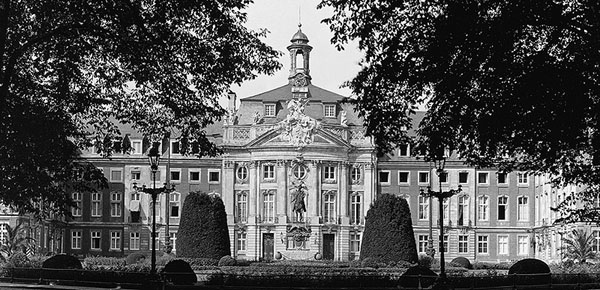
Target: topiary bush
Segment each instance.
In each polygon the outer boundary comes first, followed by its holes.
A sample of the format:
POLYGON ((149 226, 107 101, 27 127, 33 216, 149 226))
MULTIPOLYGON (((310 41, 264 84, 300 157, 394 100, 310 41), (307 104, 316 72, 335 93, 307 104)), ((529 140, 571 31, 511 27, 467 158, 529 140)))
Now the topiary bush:
POLYGON ((126 263, 127 265, 136 264, 142 262, 144 262, 146 259, 146 255, 142 253, 138 252, 133 252, 126 257, 126 263))
POLYGON ((538 259, 528 258, 519 261, 510 267, 508 274, 517 274, 515 277, 515 283, 518 285, 540 285, 549 284, 551 280, 550 269, 548 265, 544 262, 538 259))
POLYGON ((219 260, 218 265, 219 267, 224 266, 235 266, 237 263, 237 261, 232 257, 228 255, 229 256, 224 256, 219 260))
POLYGON ((51 257, 43 262, 42 268, 59 269, 82 269, 82 265, 80 261, 76 257, 68 255, 63 254, 59 254, 51 257))
POLYGON ((10 256, 8 260, 8 266, 20 268, 25 267, 30 267, 31 265, 27 255, 22 252, 13 252, 10 256))
POLYGON ((409 207, 405 199, 391 194, 382 194, 378 198, 371 206, 367 214, 364 235, 360 255, 361 259, 372 258, 376 258, 385 261, 406 261, 415 264, 418 260, 417 253, 409 207))
POLYGON ((472 269, 473 267, 471 263, 468 258, 462 257, 455 257, 450 263, 451 266, 458 267, 462 267, 466 269, 472 269))
POLYGON ((423 267, 426 268, 431 269, 432 264, 435 262, 435 259, 430 256, 424 254, 420 254, 418 257, 418 265, 423 267))
POLYGON ((179 257, 196 258, 206 258, 219 259, 224 256, 231 255, 230 248, 230 243, 226 217, 225 209, 222 199, 217 195, 198 192, 191 192, 184 201, 178 233, 177 232, 178 241, 177 253, 179 257))
POLYGON ((190 265, 190 264, 182 260, 177 259, 171 261, 166 264, 162 271, 165 274, 166 280, 176 285, 192 285, 196 283, 197 279, 196 275, 190 265))
POLYGON ((402 275, 399 281, 400 286, 406 288, 418 289, 427 288, 433 285, 437 278, 437 274, 430 269, 418 265, 410 268, 404 273, 402 275))

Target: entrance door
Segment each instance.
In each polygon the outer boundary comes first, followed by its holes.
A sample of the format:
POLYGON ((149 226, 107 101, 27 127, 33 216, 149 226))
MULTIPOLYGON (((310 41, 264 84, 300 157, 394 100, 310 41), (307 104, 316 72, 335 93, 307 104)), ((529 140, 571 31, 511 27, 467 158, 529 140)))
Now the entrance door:
POLYGON ((335 247, 334 249, 335 235, 333 234, 323 234, 323 258, 326 260, 333 260, 334 258, 334 253, 335 247))
POLYGON ((274 234, 272 233, 264 233, 263 236, 263 259, 266 260, 272 260, 274 256, 274 234))

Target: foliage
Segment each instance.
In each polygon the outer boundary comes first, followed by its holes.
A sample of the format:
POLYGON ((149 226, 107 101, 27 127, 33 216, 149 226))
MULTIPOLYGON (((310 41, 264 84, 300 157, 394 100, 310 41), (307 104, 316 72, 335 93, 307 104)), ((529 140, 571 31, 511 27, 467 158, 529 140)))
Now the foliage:
POLYGON ((181 259, 185 261, 190 264, 190 266, 194 269, 200 267, 204 267, 217 266, 219 261, 220 260, 209 258, 194 258, 178 257, 178 259, 181 259))
POLYGON ((164 253, 162 256, 158 257, 156 262, 157 266, 164 266, 170 262, 176 259, 175 256, 167 253, 164 253))
POLYGON ((141 262, 145 262, 146 258, 146 255, 142 253, 138 252, 132 252, 134 253, 130 253, 126 258, 126 263, 127 265, 136 264, 141 262))
POLYGON ((418 265, 410 268, 402 275, 402 279, 400 281, 400 286, 407 288, 419 288, 419 285, 424 288, 430 287, 434 283, 437 276, 431 269, 418 265))
POLYGON ((5 234, 6 238, 2 240, 2 244, 0 246, 0 258, 4 261, 9 258, 16 253, 23 253, 30 245, 34 240, 34 239, 26 236, 27 229, 24 223, 20 219, 17 224, 13 227, 9 224, 5 224, 6 230, 5 234))
POLYGON ((467 258, 463 257, 455 257, 450 263, 450 265, 457 267, 462 267, 466 269, 472 269, 473 267, 471 263, 467 258))
POLYGON ((110 156, 114 149, 128 149, 117 127, 117 123, 129 124, 154 142, 159 141, 171 130, 177 132, 184 153, 203 155, 213 155, 220 152, 203 129, 227 113, 218 105, 218 98, 227 93, 231 85, 255 78, 258 74, 271 73, 281 66, 275 59, 281 54, 262 42, 267 30, 256 32, 243 27, 247 17, 243 11, 251 1, 102 1, 98 2, 66 0, 47 1, 18 0, 5 2, 0 8, 0 174, 3 186, 0 193, 2 203, 13 206, 20 211, 31 211, 44 215, 57 210, 67 215, 71 199, 64 194, 74 174, 78 171, 78 149, 93 146, 105 156, 110 156), (39 209, 40 202, 55 206, 39 209))
POLYGON ((126 262, 126 259, 117 257, 93 256, 87 256, 83 261, 83 268, 92 270, 99 269, 121 269, 128 265, 126 262))
POLYGON ((218 265, 219 267, 224 266, 235 266, 237 263, 237 261, 232 257, 228 255, 226 256, 224 256, 219 260, 218 265))
POLYGON ((475 262, 473 263, 472 264, 472 269, 477 270, 486 270, 490 269, 495 270, 507 270, 514 264, 510 262, 491 263, 489 262, 475 262))
POLYGON ((188 258, 206 258, 219 259, 224 256, 230 255, 230 244, 225 209, 222 199, 217 195, 198 192, 192 192, 186 197, 182 211, 178 234, 178 247, 177 252, 178 256, 188 258))
POLYGON ((593 245, 595 242, 595 237, 589 232, 583 229, 573 229, 570 234, 562 239, 563 246, 561 248, 564 258, 580 263, 586 263, 587 260, 595 259, 597 255, 593 249, 593 245))
POLYGON ((367 213, 365 228, 360 255, 361 259, 365 259, 370 257, 386 261, 406 261, 412 263, 417 262, 417 254, 412 225, 409 207, 405 199, 394 195, 386 194, 381 194, 373 204, 367 213))
POLYGON ((533 275, 518 275, 514 277, 515 283, 523 285, 540 284, 548 284, 551 280, 550 269, 548 265, 544 262, 540 260, 536 259, 529 258, 521 260, 516 263, 509 269, 508 274, 535 274, 533 275))
POLYGON ((163 269, 163 273, 166 273, 166 280, 176 285, 193 285, 198 281, 193 269, 190 266, 190 264, 182 260, 177 259, 171 261, 167 263, 163 269))
POLYGON ((30 257, 29 256, 30 266, 33 268, 42 268, 43 262, 50 257, 47 256, 35 255, 30 257))
POLYGON ((418 265, 422 267, 430 269, 432 265, 435 261, 435 259, 428 255, 423 254, 419 254, 418 259, 418 265))
POLYGON ((32 265, 31 264, 26 254, 25 254, 21 252, 15 252, 9 257, 8 261, 8 265, 14 267, 29 267, 32 265))
POLYGON ((81 263, 76 257, 68 255, 63 254, 59 254, 51 257, 44 261, 41 268, 60 269, 82 269, 81 263))
MULTIPOLYGON (((417 129, 416 150, 427 148, 426 160, 437 159, 442 148, 456 150, 469 164, 481 167, 499 166, 502 170, 517 169, 556 174, 555 184, 573 183, 591 185, 584 192, 590 197, 597 196, 600 188, 600 100, 600 73, 600 51, 597 37, 600 33, 600 1, 508 0, 474 1, 360 0, 323 0, 318 7, 333 6, 333 15, 324 21, 334 33, 332 40, 339 48, 355 39, 364 54, 361 70, 347 85, 357 97, 350 100, 363 118, 368 135, 373 136, 379 153, 389 152, 400 144, 409 142, 407 134, 415 108, 425 105, 427 110, 417 129)), ((597 221, 600 214, 591 207, 564 208, 564 221, 582 220, 597 221)))

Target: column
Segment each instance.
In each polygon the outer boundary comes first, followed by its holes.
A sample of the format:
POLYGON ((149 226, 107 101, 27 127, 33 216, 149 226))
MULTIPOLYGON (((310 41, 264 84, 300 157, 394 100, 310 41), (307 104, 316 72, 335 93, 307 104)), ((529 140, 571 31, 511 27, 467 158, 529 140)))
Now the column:
POLYGON ((255 218, 257 213, 256 209, 257 207, 257 162, 252 160, 249 164, 249 198, 248 211, 249 209, 248 216, 248 223, 254 224, 256 220, 255 218))
POLYGON ((287 202, 288 190, 287 186, 286 161, 284 160, 279 160, 276 162, 277 168, 277 184, 278 190, 277 188, 276 203, 276 215, 279 221, 277 222, 283 224, 287 223, 286 215, 287 211, 287 202))
POLYGON ((364 181, 363 204, 363 214, 362 212, 363 217, 366 217, 367 212, 371 205, 374 200, 374 195, 373 186, 375 186, 374 173, 374 168, 373 163, 369 162, 365 164, 364 171, 364 181))
POLYGON ((314 179, 307 185, 309 193, 308 200, 308 206, 307 210, 309 214, 308 215, 314 223, 318 223, 318 197, 320 193, 319 186, 320 172, 317 160, 311 162, 310 167, 310 171, 312 172, 311 177, 314 179))
POLYGON ((348 173, 349 162, 342 162, 341 164, 340 177, 339 190, 337 198, 339 207, 339 214, 342 218, 348 215, 348 200, 347 202, 348 194, 348 182, 349 178, 348 173))
POLYGON ((222 181, 223 179, 222 187, 222 191, 221 195, 225 208, 227 215, 227 224, 234 224, 234 205, 235 201, 234 190, 234 170, 235 164, 233 161, 225 160, 223 162, 223 168, 222 181))

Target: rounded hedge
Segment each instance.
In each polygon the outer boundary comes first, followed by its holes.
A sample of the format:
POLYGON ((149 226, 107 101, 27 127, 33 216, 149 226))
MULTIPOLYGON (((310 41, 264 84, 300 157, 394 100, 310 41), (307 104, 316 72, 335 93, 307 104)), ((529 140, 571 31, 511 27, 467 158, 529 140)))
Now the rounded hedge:
POLYGON ((419 289, 423 288, 425 289, 433 285, 437 279, 438 275, 430 269, 419 265, 410 268, 404 273, 402 275, 400 279, 400 286, 406 288, 419 289))
POLYGON ((219 259, 218 266, 235 266, 237 263, 237 261, 232 257, 228 255, 227 256, 223 256, 220 260, 219 259))
POLYGON ((59 254, 61 255, 56 255, 46 260, 42 263, 42 268, 59 269, 82 269, 82 265, 80 261, 76 257, 63 254, 59 254))
POLYGON ((543 285, 551 283, 550 267, 544 262, 538 259, 528 258, 519 261, 510 267, 508 274, 516 274, 514 278, 515 284, 520 285, 543 285))
POLYGON ((146 255, 142 253, 138 252, 133 252, 126 257, 126 263, 127 265, 136 264, 142 262, 146 259, 146 255))
POLYGON ((191 192, 184 201, 179 228, 177 236, 177 255, 181 257, 192 258, 205 258, 220 259, 221 257, 231 255, 229 235, 226 216, 225 209, 222 199, 216 194, 208 194, 200 192, 191 192))
POLYGON ((450 265, 457 267, 462 267, 468 269, 472 269, 473 267, 469 259, 468 259, 464 257, 455 257, 450 263, 450 265))
POLYGON ((166 264, 162 271, 165 275, 167 281, 172 283, 176 285, 192 285, 196 283, 197 279, 196 275, 190 265, 190 264, 185 261, 177 259, 171 261, 166 264))
POLYGON ((416 263, 418 259, 409 206, 405 199, 391 194, 381 194, 373 204, 367 213, 365 228, 360 255, 361 259, 374 258, 384 261, 406 261, 412 263, 416 263))

